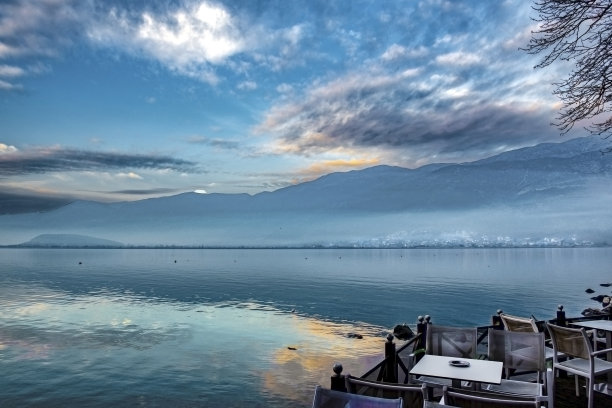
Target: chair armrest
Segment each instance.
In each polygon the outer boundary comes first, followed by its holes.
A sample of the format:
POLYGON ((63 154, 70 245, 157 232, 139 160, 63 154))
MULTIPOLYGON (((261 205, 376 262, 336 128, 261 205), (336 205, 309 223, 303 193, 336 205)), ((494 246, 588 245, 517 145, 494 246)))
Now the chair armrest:
POLYGON ((600 354, 604 354, 607 353, 612 352, 612 348, 607 348, 609 349, 606 349, 595 351, 591 353, 592 356, 596 356, 600 354))

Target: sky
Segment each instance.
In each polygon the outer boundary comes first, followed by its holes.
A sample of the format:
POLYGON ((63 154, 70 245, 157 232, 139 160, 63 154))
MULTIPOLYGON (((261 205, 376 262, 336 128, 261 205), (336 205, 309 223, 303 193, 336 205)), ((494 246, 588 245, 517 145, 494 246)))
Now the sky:
POLYGON ((74 0, 3 0, 0 4, 0 193, 106 201, 127 201, 185 192, 254 194, 308 181, 329 172, 355 170, 382 164, 414 168, 431 163, 472 161, 512 149, 585 135, 579 129, 563 136, 552 124, 562 105, 552 93, 555 83, 568 74, 570 66, 558 64, 542 69, 534 69, 540 58, 522 51, 536 26, 530 1, 432 0, 413 1, 385 0, 218 0, 150 1, 74 0))

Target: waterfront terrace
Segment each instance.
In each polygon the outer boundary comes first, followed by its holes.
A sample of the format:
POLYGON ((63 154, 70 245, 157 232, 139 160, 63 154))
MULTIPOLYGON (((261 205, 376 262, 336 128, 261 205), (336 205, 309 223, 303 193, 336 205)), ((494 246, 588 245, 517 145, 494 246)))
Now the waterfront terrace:
MULTIPOLYGON (((404 337, 399 334, 396 326, 395 335, 389 334, 384 344, 385 358, 358 378, 374 383, 372 387, 364 383, 358 388, 351 385, 347 379, 353 373, 343 373, 341 362, 334 365, 329 387, 334 390, 388 398, 404 397, 404 408, 415 407, 445 407, 431 402, 439 401, 443 388, 429 382, 425 378, 410 372, 425 354, 436 354, 427 340, 433 342, 427 334, 435 324, 430 316, 419 316, 417 324, 408 330, 414 332, 404 337), (377 388, 378 384, 407 385, 421 385, 424 399, 417 395, 416 399, 394 390, 377 388)), ((608 384, 612 385, 612 372, 598 376, 592 401, 588 397, 587 380, 583 377, 579 377, 577 382, 574 374, 561 370, 552 370, 554 364, 552 355, 546 355, 546 368, 548 381, 555 383, 544 387, 542 402, 541 406, 563 408, 612 408, 612 392, 605 388, 608 384), (576 395, 576 384, 578 384, 579 395, 576 395), (553 388, 552 396, 548 393, 553 388)), ((601 313, 572 318, 566 317, 562 306, 558 306, 555 319, 537 321, 532 318, 534 326, 532 333, 538 333, 546 342, 546 348, 550 345, 557 353, 562 346, 552 345, 548 325, 575 328, 594 325, 603 329, 589 331, 589 338, 593 343, 593 350, 604 363, 612 362, 612 329, 607 330, 612 324, 610 313, 601 313)), ((474 328, 476 348, 472 358, 480 360, 488 360, 490 356, 489 337, 489 330, 509 330, 508 324, 504 324, 502 311, 498 310, 497 314, 492 317, 490 325, 474 328)), ((447 379, 447 387, 474 388, 472 384, 454 380, 447 379)), ((538 383, 547 384, 546 379, 533 377, 527 379, 524 375, 519 381, 534 385, 538 383)), ((505 366, 501 376, 506 380, 514 372, 505 366)), ((485 408, 501 406, 484 403, 476 406, 485 408)), ((499 396, 504 395, 493 391, 487 391, 487 395, 499 396)), ((523 332, 530 332, 529 328, 517 329, 523 332)), ((452 351, 447 354, 442 351, 441 355, 455 355, 452 351)), ((466 344, 472 340, 463 338, 466 344)), ((437 378, 444 384, 444 378, 437 378)), ((482 384, 482 389, 486 389, 486 384, 482 384)))

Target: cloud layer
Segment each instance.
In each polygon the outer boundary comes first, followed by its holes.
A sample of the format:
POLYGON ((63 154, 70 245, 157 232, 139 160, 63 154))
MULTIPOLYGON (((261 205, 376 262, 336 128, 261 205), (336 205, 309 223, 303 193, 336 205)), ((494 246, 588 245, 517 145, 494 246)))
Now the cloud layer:
POLYGON ((279 100, 267 113, 257 129, 261 134, 273 134, 277 141, 271 150, 279 153, 312 156, 326 152, 348 153, 361 156, 374 152, 397 164, 413 166, 439 160, 451 161, 476 159, 502 150, 557 138, 559 133, 548 124, 553 113, 554 100, 550 93, 550 81, 539 72, 531 71, 531 59, 517 49, 525 39, 521 35, 527 23, 523 20, 509 18, 507 14, 519 14, 510 3, 491 5, 457 2, 423 2, 410 13, 410 22, 405 12, 395 18, 407 20, 405 44, 393 43, 375 53, 367 54, 361 49, 364 62, 340 75, 305 87, 292 99, 279 100), (410 34, 423 37, 418 44, 410 44, 410 34))
MULTIPOLYGON (((533 71, 537 59, 518 49, 528 43, 531 29, 530 6, 522 0, 487 2, 472 0, 373 1, 369 0, 299 0, 285 3, 272 0, 158 0, 143 2, 88 0, 13 0, 0 4, 0 93, 10 105, 42 90, 13 115, 0 113, 13 127, 0 144, 0 176, 5 178, 85 171, 102 173, 108 168, 116 169, 113 190, 143 192, 168 188, 168 183, 184 183, 183 191, 214 182, 218 191, 233 192, 245 186, 252 193, 338 171, 383 164, 415 167, 431 163, 475 160, 514 148, 559 139, 559 132, 549 125, 558 107, 550 85, 568 69, 533 71), (203 163, 216 174, 213 180, 154 178, 136 170, 151 169, 191 175, 200 174, 203 163), (84 134, 113 151, 157 151, 160 155, 117 153, 87 150, 84 134), (54 101, 64 107, 62 120, 55 120, 54 101), (88 107, 70 106, 72 93, 88 107), (44 117, 39 128, 29 125, 30 119, 44 117), (79 94, 79 86, 91 86, 91 94, 79 94), (95 119, 86 132, 79 127, 89 127, 88 114, 95 119), (28 146, 67 146, 27 149, 28 146), (70 81, 79 78, 78 86, 70 81)), ((42 175, 36 182, 45 185, 42 175)))
POLYGON ((21 151, 14 150, 9 153, 0 154, 0 176, 6 177, 59 172, 82 171, 96 171, 130 169, 169 170, 182 173, 190 173, 199 172, 195 163, 184 160, 166 156, 90 151, 56 148, 44 148, 21 151))

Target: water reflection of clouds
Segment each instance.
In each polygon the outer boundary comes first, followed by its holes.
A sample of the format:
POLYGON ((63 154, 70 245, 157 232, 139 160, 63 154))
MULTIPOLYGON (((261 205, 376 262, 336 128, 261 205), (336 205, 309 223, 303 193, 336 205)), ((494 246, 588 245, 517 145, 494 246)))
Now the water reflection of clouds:
POLYGON ((40 302, 20 307, 15 310, 15 315, 20 316, 34 315, 39 314, 43 312, 49 308, 49 305, 44 303, 38 303, 40 302))
POLYGON ((259 382, 264 393, 301 403, 308 401, 316 384, 328 385, 334 362, 342 363, 346 372, 361 374, 381 358, 384 348, 384 336, 381 328, 362 324, 338 324, 280 310, 270 305, 255 302, 224 304, 188 304, 177 302, 157 301, 153 298, 136 298, 125 294, 108 292, 77 296, 45 288, 26 287, 21 294, 18 287, 13 287, 11 302, 0 313, 0 349, 8 350, 15 359, 44 360, 52 363, 67 351, 79 350, 83 359, 95 361, 103 356, 104 350, 119 351, 123 358, 138 360, 142 352, 163 355, 163 361, 152 360, 143 377, 153 370, 169 370, 186 375, 194 375, 203 381, 221 381, 214 378, 215 371, 224 369, 229 364, 241 366, 255 384, 259 382), (348 333, 359 333, 363 338, 348 338, 348 333), (202 374, 211 378, 201 378, 202 374))
POLYGON ((381 329, 368 325, 340 324, 292 315, 288 318, 297 340, 292 350, 287 347, 282 347, 273 352, 273 364, 270 370, 263 374, 263 384, 268 391, 293 400, 301 400, 311 397, 311 391, 317 383, 328 387, 333 365, 338 361, 344 366, 344 372, 360 375, 380 360, 384 349, 384 337, 380 337, 381 329), (311 387, 297 386, 294 382, 297 378, 309 380, 311 387), (357 333, 361 335, 361 339, 349 337, 348 333, 357 333), (306 388, 307 394, 303 395, 306 388))

